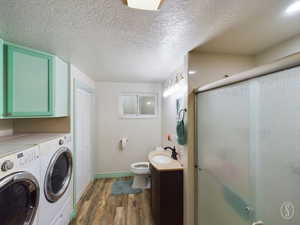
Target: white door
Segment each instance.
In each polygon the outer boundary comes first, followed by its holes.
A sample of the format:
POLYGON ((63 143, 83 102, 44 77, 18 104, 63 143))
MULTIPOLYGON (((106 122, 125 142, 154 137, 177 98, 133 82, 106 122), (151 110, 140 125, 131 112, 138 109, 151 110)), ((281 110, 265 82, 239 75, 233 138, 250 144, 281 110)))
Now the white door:
POLYGON ((93 95, 87 91, 83 89, 76 89, 75 96, 75 162, 75 166, 76 198, 76 202, 79 200, 87 186, 92 178, 92 162, 91 158, 92 140, 91 136, 92 134, 92 126, 91 128, 92 120, 93 95))

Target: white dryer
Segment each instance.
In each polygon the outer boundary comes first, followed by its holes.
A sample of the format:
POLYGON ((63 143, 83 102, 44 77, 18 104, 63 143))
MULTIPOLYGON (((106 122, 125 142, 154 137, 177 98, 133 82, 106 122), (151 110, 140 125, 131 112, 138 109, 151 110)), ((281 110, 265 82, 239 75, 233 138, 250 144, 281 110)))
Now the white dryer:
POLYGON ((72 174, 73 170, 72 147, 71 135, 65 135, 53 140, 40 144, 41 181, 41 196, 39 218, 39 225, 49 225, 56 224, 67 225, 72 211, 73 183, 72 174))
MULTIPOLYGON (((26 148, 28 149, 11 153, 7 153, 4 155, 0 156, 0 196, 0 225, 37 225, 38 221, 38 212, 40 193, 40 184, 39 186, 40 174, 39 151, 38 146, 33 146, 26 148)), ((1 149, 2 153, 5 150, 1 149)))

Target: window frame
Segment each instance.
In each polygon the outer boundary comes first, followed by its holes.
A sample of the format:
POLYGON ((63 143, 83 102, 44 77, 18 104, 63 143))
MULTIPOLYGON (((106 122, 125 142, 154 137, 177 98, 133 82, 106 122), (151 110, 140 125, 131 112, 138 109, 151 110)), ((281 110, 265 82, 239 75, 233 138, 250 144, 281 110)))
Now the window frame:
POLYGON ((119 113, 121 118, 126 119, 139 119, 152 118, 156 118, 158 115, 158 94, 156 93, 121 93, 119 97, 119 113), (141 114, 140 111, 140 97, 154 97, 154 113, 153 115, 141 114), (137 100, 137 114, 124 114, 123 105, 123 97, 127 97, 125 96, 135 96, 137 100))

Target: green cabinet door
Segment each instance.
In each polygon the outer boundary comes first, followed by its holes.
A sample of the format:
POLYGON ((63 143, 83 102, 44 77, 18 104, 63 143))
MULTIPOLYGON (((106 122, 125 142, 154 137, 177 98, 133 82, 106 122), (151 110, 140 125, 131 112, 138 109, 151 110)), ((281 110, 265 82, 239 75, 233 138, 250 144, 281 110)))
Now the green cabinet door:
POLYGON ((4 70, 4 57, 3 59, 4 54, 4 50, 3 48, 4 44, 3 40, 0 39, 0 118, 2 118, 4 117, 5 109, 5 87, 4 70))
POLYGON ((6 45, 7 67, 7 117, 26 117, 49 116, 53 115, 53 98, 52 71, 53 57, 42 53, 10 45, 6 45))

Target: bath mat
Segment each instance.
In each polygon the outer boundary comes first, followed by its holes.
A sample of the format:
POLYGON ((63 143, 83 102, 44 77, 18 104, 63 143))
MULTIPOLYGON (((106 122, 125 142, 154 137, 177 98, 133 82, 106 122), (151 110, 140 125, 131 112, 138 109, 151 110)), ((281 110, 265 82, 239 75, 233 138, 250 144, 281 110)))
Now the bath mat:
POLYGON ((135 189, 131 187, 133 182, 133 180, 128 180, 126 181, 117 181, 113 183, 112 188, 112 195, 132 194, 137 194, 142 192, 142 189, 135 189))

